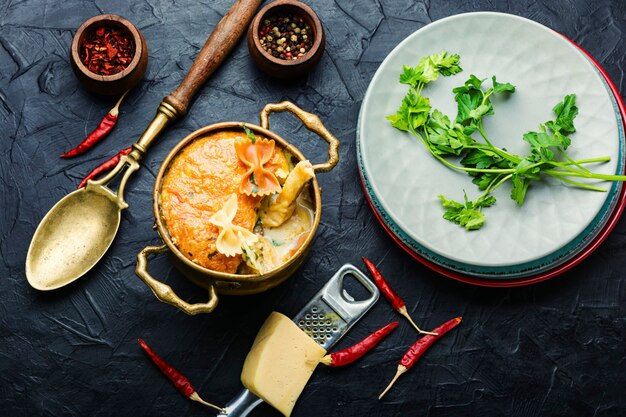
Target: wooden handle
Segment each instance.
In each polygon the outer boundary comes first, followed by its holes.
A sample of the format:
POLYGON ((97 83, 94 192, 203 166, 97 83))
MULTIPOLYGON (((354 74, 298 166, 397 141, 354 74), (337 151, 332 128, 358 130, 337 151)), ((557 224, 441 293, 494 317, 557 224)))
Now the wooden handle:
POLYGON ((236 44, 238 40, 247 29, 262 0, 237 0, 228 12, 220 21, 215 28, 199 53, 186 76, 179 86, 163 100, 177 111, 180 117, 185 115, 193 97, 208 78, 223 61, 236 44))

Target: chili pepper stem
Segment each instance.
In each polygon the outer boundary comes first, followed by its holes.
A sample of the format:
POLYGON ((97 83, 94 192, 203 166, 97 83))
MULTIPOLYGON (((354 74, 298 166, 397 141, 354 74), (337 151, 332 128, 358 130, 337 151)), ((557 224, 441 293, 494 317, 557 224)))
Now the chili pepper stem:
POLYGON ((408 370, 405 366, 401 365, 398 365, 396 374, 395 375, 389 384, 385 389, 379 396, 378 399, 380 400, 390 389, 400 376, 408 370))
POLYGON ((416 325, 410 316, 406 308, 406 306, 401 306, 397 311, 409 321, 418 332, 418 333, 427 335, 438 336, 438 333, 431 332, 422 330, 416 325))
POLYGON ((121 103, 124 98, 129 92, 131 90, 127 90, 119 99, 115 105, 109 112, 109 114, 114 115, 112 116, 118 117, 119 113, 119 108, 121 103))
POLYGON ((205 401, 199 396, 197 392, 194 391, 188 398, 192 400, 210 407, 215 409, 224 414, 226 414, 226 410, 222 408, 212 404, 205 401))

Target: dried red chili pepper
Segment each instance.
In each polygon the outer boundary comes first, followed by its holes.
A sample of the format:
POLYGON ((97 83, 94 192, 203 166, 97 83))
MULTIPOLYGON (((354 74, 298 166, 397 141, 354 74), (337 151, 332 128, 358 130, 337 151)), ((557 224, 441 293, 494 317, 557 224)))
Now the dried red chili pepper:
POLYGON ((189 380, 178 371, 166 362, 151 349, 142 339, 138 339, 139 345, 143 348, 150 358, 157 366, 161 371, 185 397, 213 408, 223 413, 227 412, 219 407, 205 401, 199 396, 195 389, 191 384, 189 380))
POLYGON ((399 322, 393 322, 376 331, 359 342, 348 348, 330 354, 323 357, 319 362, 332 367, 341 367, 353 363, 375 347, 379 343, 398 326, 399 322))
POLYGON ((132 150, 131 146, 120 151, 115 155, 92 170, 80 183, 77 188, 79 189, 85 186, 88 180, 91 180, 97 177, 102 173, 107 172, 118 164, 122 156, 129 154, 132 150))
POLYGON ((369 259, 362 257, 363 260, 367 268, 373 277, 376 285, 384 296, 394 309, 406 318, 415 328, 419 333, 436 336, 436 333, 421 330, 414 322, 410 316, 406 307, 404 300, 397 294, 393 290, 380 272, 376 267, 369 259))
POLYGON ((90 133, 79 145, 67 152, 61 155, 62 158, 68 158, 80 155, 90 149, 111 131, 117 122, 119 113, 119 107, 122 101, 128 92, 127 90, 120 98, 116 104, 106 115, 95 130, 90 133))
POLYGON ((418 359, 423 355, 426 350, 445 334, 461 323, 462 317, 457 317, 441 325, 432 331, 438 336, 426 335, 419 339, 409 348, 400 361, 395 375, 390 383, 380 395, 379 400, 385 395, 400 376, 414 366, 418 359))

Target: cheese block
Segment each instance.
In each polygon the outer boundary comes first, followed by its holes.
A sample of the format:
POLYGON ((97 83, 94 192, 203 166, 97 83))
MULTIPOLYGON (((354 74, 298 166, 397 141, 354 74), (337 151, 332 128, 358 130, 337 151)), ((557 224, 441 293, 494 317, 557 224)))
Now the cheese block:
POLYGON ((241 381, 246 388, 285 415, 289 417, 298 398, 316 367, 322 357, 326 354, 326 350, 317 344, 286 316, 273 311, 261 328, 245 361, 241 376, 241 381))

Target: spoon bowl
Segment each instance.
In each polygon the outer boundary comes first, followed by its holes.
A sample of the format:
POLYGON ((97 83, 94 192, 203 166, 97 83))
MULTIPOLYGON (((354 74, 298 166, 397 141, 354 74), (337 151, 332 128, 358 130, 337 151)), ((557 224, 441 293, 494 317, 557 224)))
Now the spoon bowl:
POLYGON ((67 195, 52 208, 40 223, 31 242, 26 259, 26 276, 31 286, 39 290, 52 290, 63 286, 79 278, 92 268, 102 257, 111 244, 120 225, 121 213, 125 203, 119 201, 118 196, 103 186, 91 184, 67 195))

